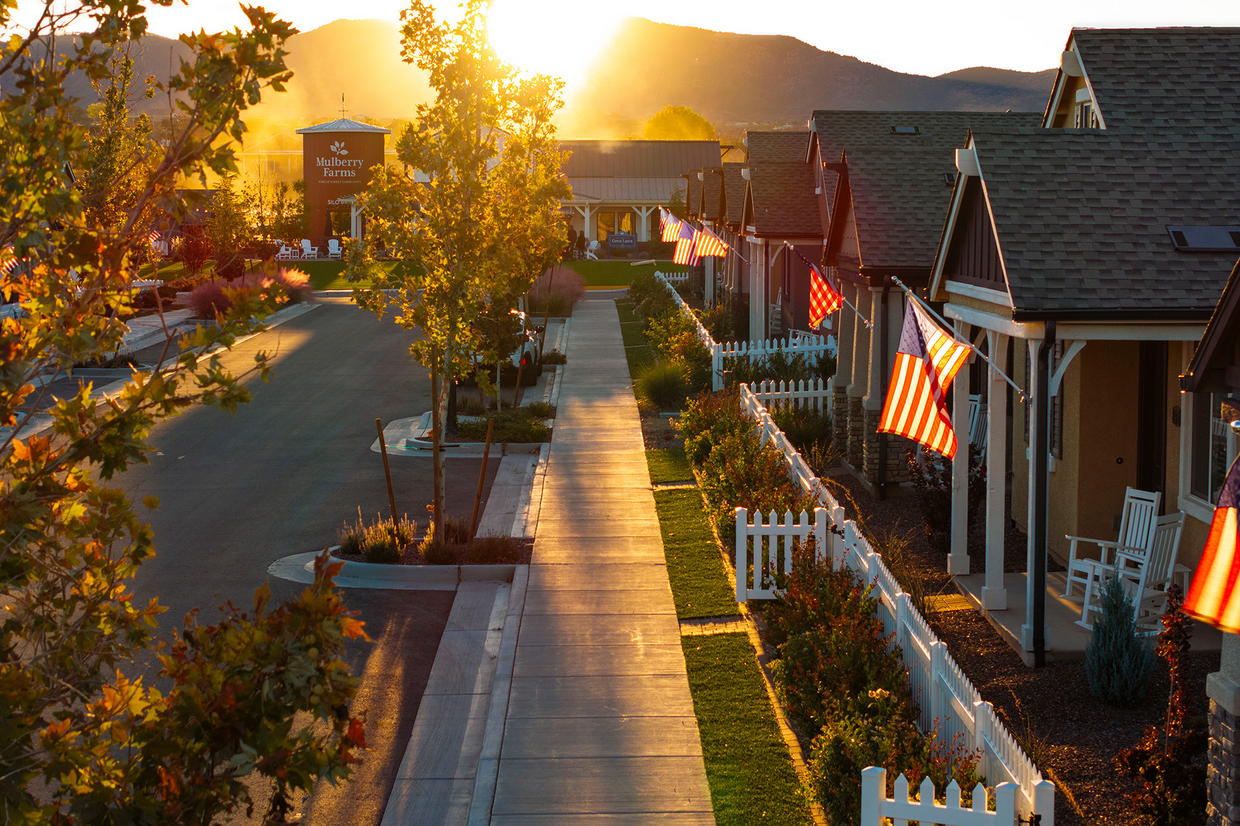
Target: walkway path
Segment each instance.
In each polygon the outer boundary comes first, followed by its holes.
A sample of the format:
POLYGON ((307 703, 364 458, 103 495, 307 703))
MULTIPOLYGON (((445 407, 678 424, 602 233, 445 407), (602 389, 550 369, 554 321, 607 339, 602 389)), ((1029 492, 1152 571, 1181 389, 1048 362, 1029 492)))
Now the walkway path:
POLYGON ((575 824, 714 824, 714 819, 646 463, 637 407, 632 394, 615 305, 611 300, 582 300, 575 307, 524 608, 517 644, 490 823, 499 826, 575 824))

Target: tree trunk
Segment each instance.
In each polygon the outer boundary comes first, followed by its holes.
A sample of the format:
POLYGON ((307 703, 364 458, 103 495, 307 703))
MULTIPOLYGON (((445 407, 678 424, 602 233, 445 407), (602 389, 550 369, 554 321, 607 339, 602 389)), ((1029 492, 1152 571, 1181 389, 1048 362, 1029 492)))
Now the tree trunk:
POLYGON ((440 372, 440 359, 437 355, 432 361, 431 381, 432 387, 432 436, 433 468, 433 535, 436 540, 442 542, 445 538, 444 527, 445 488, 444 483, 445 457, 443 453, 443 421, 441 399, 442 378, 440 372))

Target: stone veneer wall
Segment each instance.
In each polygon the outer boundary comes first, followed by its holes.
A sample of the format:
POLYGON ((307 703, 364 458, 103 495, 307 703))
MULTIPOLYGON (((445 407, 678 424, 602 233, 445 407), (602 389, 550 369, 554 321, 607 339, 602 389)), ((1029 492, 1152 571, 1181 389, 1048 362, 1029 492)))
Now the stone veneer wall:
POLYGON ((847 461, 854 468, 862 468, 865 452, 865 427, 866 421, 862 398, 848 398, 848 424, 847 461))
POLYGON ((849 401, 846 387, 837 387, 833 389, 832 402, 833 417, 832 426, 833 445, 843 447, 847 445, 849 438, 849 401))
POLYGON ((1237 783, 1240 766, 1240 734, 1237 730, 1237 718, 1211 699, 1209 716, 1210 736, 1207 775, 1207 826, 1237 826, 1240 822, 1240 788, 1237 783))
MULTIPOLYGON (((910 478, 906 458, 907 450, 915 444, 907 438, 885 433, 887 441, 886 471, 886 484, 893 485, 909 482, 910 478)), ((866 481, 872 485, 877 485, 879 480, 880 435, 877 430, 881 415, 881 411, 866 411, 866 440, 862 472, 866 481)))

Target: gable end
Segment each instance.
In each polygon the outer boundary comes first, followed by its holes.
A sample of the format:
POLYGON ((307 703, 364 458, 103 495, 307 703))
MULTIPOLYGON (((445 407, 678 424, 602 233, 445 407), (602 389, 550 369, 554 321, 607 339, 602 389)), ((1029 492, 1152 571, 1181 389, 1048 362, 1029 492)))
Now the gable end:
POLYGON ((1001 291, 1008 293, 998 246, 994 235, 989 212, 978 177, 970 177, 967 182, 951 243, 946 258, 944 274, 949 280, 1001 291))

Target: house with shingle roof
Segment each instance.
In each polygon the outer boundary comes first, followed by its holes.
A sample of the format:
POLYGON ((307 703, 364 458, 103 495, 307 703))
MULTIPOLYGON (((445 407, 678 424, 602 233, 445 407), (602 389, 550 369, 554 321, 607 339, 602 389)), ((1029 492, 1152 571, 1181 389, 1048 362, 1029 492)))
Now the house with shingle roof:
MULTIPOLYGON (((1240 65, 1240 29, 1081 30, 1071 33, 1040 129, 974 128, 956 155, 958 171, 928 290, 960 332, 976 341, 1023 388, 1024 404, 993 369, 986 377, 958 375, 957 398, 973 392, 989 404, 986 574, 961 578, 989 610, 1004 610, 1012 587, 1024 590, 1025 610, 1018 641, 1031 650, 1034 630, 1034 577, 1003 573, 1004 490, 997 475, 1006 452, 1012 475, 1010 518, 1029 534, 1029 558, 1067 558, 1067 535, 1114 537, 1126 486, 1162 493, 1163 509, 1187 513, 1179 560, 1190 571, 1201 552, 1229 450, 1220 396, 1178 392, 1177 377, 1187 367, 1240 252, 1240 116, 1234 96, 1240 65), (1030 425, 1041 415, 1050 423, 1046 433, 1030 425), (1043 476, 1032 458, 1049 454, 1043 476)), ((968 572, 962 529, 953 533, 953 573, 968 572)), ((957 427, 968 418, 962 403, 955 408, 957 427)))
POLYGON ((609 234, 619 232, 635 233, 639 244, 646 244, 658 233, 658 206, 665 206, 677 198, 691 202, 693 196, 687 190, 684 172, 689 169, 720 165, 719 141, 647 141, 566 140, 559 144, 566 157, 563 170, 573 194, 561 204, 573 228, 586 234, 586 239, 604 244, 609 234))
POLYGON ((820 261, 823 232, 814 190, 814 172, 807 159, 808 131, 751 131, 745 135, 748 158, 745 174, 747 182, 742 222, 743 248, 739 251, 748 261, 749 326, 748 339, 757 340, 783 336, 793 329, 808 330, 809 268, 805 261, 820 261), (794 247, 799 256, 787 248, 794 247))
POLYGON ((927 285, 955 177, 955 150, 967 136, 970 126, 1037 125, 1039 116, 1031 113, 824 111, 814 112, 808 153, 815 178, 817 209, 807 211, 814 218, 825 217, 824 259, 830 280, 838 284, 853 310, 847 307, 839 316, 837 370, 834 385, 834 442, 845 449, 844 461, 860 479, 882 496, 887 484, 908 481, 905 457, 910 441, 876 431, 895 357, 895 346, 904 315, 905 297, 893 278, 921 294, 927 285), (858 312, 870 324, 858 323, 858 312))

